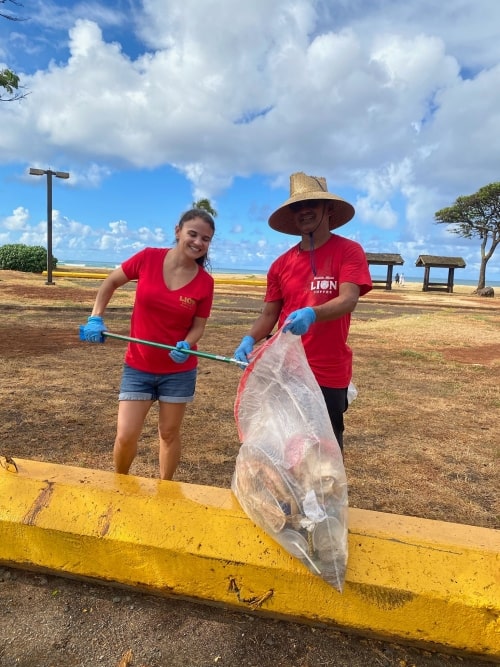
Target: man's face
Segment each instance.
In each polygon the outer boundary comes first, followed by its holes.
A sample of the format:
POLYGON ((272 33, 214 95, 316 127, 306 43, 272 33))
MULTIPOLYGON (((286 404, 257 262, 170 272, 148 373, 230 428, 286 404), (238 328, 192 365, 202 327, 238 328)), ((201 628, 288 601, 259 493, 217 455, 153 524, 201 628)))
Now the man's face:
POLYGON ((328 220, 327 216, 325 215, 327 202, 322 200, 306 200, 290 204, 289 207, 294 217, 294 221, 301 234, 307 234, 315 232, 318 228, 323 219, 328 220))

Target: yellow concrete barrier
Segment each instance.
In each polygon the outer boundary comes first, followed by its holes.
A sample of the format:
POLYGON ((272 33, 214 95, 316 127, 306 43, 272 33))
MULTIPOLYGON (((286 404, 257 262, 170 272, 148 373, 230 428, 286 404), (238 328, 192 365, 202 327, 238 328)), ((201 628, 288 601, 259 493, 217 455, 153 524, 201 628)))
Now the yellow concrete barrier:
MULTIPOLYGON (((105 278, 109 275, 109 272, 105 273, 89 272, 52 271, 52 277, 77 278, 86 278, 98 280, 101 280, 105 278)), ((47 275, 47 271, 43 271, 41 275, 47 275)))
MULTIPOLYGON (((265 287, 267 283, 265 279, 251 278, 237 278, 229 277, 225 278, 215 275, 214 280, 216 285, 244 285, 256 287, 265 287)), ((78 279, 85 278, 100 280, 105 278, 109 275, 110 271, 106 273, 89 272, 61 271, 53 270, 52 277, 78 278, 78 279)), ((47 271, 43 271, 41 275, 47 275, 47 271)))
POLYGON ((0 564, 116 583, 165 596, 176 596, 307 623, 326 624, 361 634, 425 646, 430 649, 476 655, 496 662, 500 657, 500 531, 353 509, 349 510, 349 558, 344 592, 340 594, 275 543, 244 514, 230 490, 149 479, 20 459, 9 464, 2 456, 0 470, 0 564))
POLYGON ((245 285, 255 287, 266 287, 267 283, 266 279, 248 278, 222 278, 218 276, 214 276, 215 285, 245 285))

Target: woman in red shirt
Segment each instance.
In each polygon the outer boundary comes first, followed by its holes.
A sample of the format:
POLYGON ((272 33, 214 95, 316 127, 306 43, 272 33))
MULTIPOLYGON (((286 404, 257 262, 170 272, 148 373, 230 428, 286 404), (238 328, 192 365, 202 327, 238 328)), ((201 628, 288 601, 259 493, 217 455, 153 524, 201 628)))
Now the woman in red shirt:
POLYGON ((107 306, 116 289, 133 280, 137 281, 136 295, 131 318, 130 337, 177 347, 169 353, 159 348, 137 343, 129 343, 126 351, 120 389, 117 428, 113 454, 116 473, 127 474, 136 455, 138 442, 147 415, 155 400, 159 401, 159 462, 161 479, 172 479, 180 459, 181 449, 180 431, 187 403, 194 399, 198 358, 182 351, 195 349, 204 332, 213 301, 214 279, 205 269, 209 246, 215 231, 213 217, 203 209, 192 209, 184 214, 175 228, 176 244, 174 248, 146 248, 126 260, 105 279, 98 291, 92 312, 87 324, 81 327, 81 337, 89 342, 104 342, 103 332, 107 330, 103 318, 107 306))

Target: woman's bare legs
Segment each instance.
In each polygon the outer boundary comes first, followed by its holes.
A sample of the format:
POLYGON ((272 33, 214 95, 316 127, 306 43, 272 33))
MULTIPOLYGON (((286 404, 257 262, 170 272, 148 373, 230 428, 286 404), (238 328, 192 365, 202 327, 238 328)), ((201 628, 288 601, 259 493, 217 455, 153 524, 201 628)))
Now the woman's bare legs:
POLYGON ((171 480, 173 477, 181 456, 181 446, 180 431, 186 407, 186 403, 168 403, 160 401, 159 416, 159 424, 158 428, 160 443, 159 457, 160 473, 160 478, 164 480, 171 480))
POLYGON ((136 455, 138 442, 141 432, 143 428, 145 419, 154 401, 148 401, 136 400, 134 401, 119 401, 118 415, 117 420, 117 429, 113 453, 115 472, 123 474, 128 474, 131 465, 136 455))

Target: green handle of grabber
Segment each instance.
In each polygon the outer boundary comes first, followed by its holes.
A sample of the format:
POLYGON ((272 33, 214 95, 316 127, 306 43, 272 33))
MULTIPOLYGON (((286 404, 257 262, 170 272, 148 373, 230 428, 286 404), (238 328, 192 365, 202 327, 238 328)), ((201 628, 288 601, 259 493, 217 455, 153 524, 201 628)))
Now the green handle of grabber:
MULTIPOLYGON (((163 344, 119 334, 112 333, 105 330, 102 335, 107 337, 134 343, 147 345, 163 349, 172 350, 176 350, 178 349, 174 346, 163 344)), ((195 350, 187 350, 182 349, 182 354, 189 354, 200 357, 222 362, 236 364, 241 367, 249 365, 247 363, 238 361, 237 359, 195 350)))

